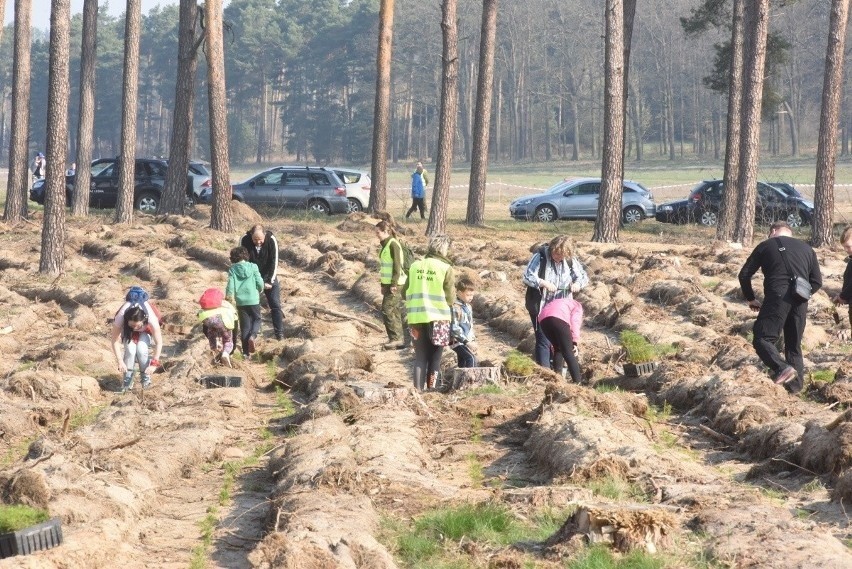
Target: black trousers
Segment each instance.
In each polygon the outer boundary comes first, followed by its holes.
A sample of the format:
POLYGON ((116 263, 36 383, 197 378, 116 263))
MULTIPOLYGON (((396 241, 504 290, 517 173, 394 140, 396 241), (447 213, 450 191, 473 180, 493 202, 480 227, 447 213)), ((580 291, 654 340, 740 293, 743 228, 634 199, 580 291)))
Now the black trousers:
POLYGON ((753 345, 762 362, 776 375, 791 364, 796 370, 798 376, 784 386, 791 393, 802 391, 804 379, 804 369, 801 343, 807 316, 807 303, 793 299, 789 290, 784 297, 768 296, 762 304, 753 327, 753 345), (784 338, 784 357, 782 358, 776 344, 782 331, 784 338))
POLYGON ((417 209, 419 209, 421 219, 425 219, 425 210, 426 212, 425 203, 425 198, 419 198, 413 197, 411 206, 407 212, 405 217, 407 218, 417 209))
MULTIPOLYGON (((556 351, 557 350, 561 354, 568 366, 568 370, 572 379, 576 383, 581 383, 582 378, 579 364, 574 354, 571 329, 568 323, 556 317, 547 317, 540 321, 539 325, 541 330, 556 351)), ((559 369, 555 370, 561 373, 561 364, 559 369)))

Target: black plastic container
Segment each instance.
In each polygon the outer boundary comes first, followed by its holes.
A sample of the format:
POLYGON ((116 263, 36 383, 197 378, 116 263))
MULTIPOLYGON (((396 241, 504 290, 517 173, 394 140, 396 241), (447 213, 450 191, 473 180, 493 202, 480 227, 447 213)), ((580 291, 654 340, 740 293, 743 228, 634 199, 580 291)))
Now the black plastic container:
POLYGON ((57 517, 36 525, 25 528, 16 532, 0 534, 0 559, 20 555, 26 555, 37 551, 49 549, 57 546, 62 543, 61 519, 57 517))
POLYGON ((241 387, 243 378, 240 376, 216 375, 205 375, 200 378, 199 382, 208 388, 223 388, 227 387, 232 388, 241 387))

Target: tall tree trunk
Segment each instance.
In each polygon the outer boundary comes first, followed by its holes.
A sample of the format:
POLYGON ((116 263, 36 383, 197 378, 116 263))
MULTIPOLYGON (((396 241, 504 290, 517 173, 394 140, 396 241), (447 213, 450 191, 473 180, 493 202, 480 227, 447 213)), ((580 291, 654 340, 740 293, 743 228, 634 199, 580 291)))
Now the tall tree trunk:
POLYGON ((159 212, 177 214, 184 211, 188 166, 193 128, 193 116, 198 55, 198 50, 201 39, 198 32, 198 8, 195 0, 181 0, 179 10, 178 61, 175 88, 175 102, 172 120, 171 138, 169 148, 169 165, 159 212))
POLYGON ((457 0, 443 0, 441 25, 443 38, 441 103, 438 133, 438 146, 436 156, 436 169, 432 203, 426 231, 428 236, 444 233, 446 228, 446 219, 453 154, 453 145, 457 120, 458 98, 458 41, 456 12, 457 14, 457 0))
POLYGON ((211 228, 227 233, 234 232, 234 227, 231 206, 232 191, 230 183, 227 117, 227 100, 224 65, 222 0, 206 0, 205 5, 205 16, 206 24, 205 35, 207 51, 209 126, 213 192, 213 201, 211 217, 211 228))
MULTIPOLYGON (((623 63, 624 67, 623 80, 623 87, 624 91, 623 98, 623 108, 622 112, 625 120, 628 115, 629 76, 632 36, 634 25, 636 4, 636 0, 623 0, 623 25, 624 29, 623 36, 623 63)), ((627 130, 625 127, 624 132, 625 139, 622 145, 622 153, 627 149, 627 130)), ((622 166, 624 162, 624 158, 622 156, 622 166)))
POLYGON ((88 216, 90 197, 91 163, 93 152, 93 142, 95 99, 95 72, 97 45, 97 22, 98 0, 84 0, 81 48, 79 119, 77 133, 76 169, 72 211, 75 216, 88 216))
POLYGON ((371 211, 385 210, 387 204, 386 199, 388 141, 390 110, 392 45, 394 10, 394 0, 381 0, 380 6, 378 40, 376 62, 376 85, 374 107, 374 123, 372 144, 371 187, 369 207, 371 211))
POLYGON ((744 12, 744 29, 743 90, 739 174, 737 186, 741 193, 742 200, 738 209, 739 215, 735 240, 745 246, 750 246, 752 242, 755 216, 757 173, 759 159, 761 111, 768 27, 769 0, 755 0, 746 5, 744 12))
POLYGON ((476 109, 474 115, 473 146, 466 223, 470 225, 482 225, 484 221, 484 208, 490 135, 490 127, 496 40, 496 28, 498 5, 498 0, 483 0, 480 43, 478 76, 476 94, 476 109))
MULTIPOLYGON (((791 157, 799 157, 799 138, 798 121, 789 102, 785 100, 782 103, 787 115, 790 129, 791 149, 791 157)), ((842 81, 838 88, 842 90, 842 81)))
POLYGON ((744 0, 733 0, 733 12, 731 38, 731 58, 729 72, 729 88, 727 110, 727 133, 725 153, 724 186, 727 190, 723 193, 716 231, 716 239, 723 241, 733 241, 735 233, 741 190, 738 186, 741 133, 743 86, 743 20, 744 0))
POLYGON ((27 218, 27 191, 30 179, 28 150, 29 140, 29 113, 31 66, 30 52, 31 44, 31 0, 15 0, 14 15, 14 51, 11 105, 12 109, 9 166, 4 220, 13 223, 27 218))
POLYGON ((138 69, 141 15, 141 0, 127 0, 125 18, 124 65, 122 107, 122 119, 117 203, 114 222, 128 224, 132 223, 134 202, 134 184, 137 114, 138 88, 138 69))
POLYGON ((604 107, 604 134, 602 160, 602 178, 597 215, 594 227, 593 242, 617 242, 620 223, 623 187, 624 103, 624 16, 622 0, 606 0, 605 16, 606 26, 604 107))
POLYGON ((844 54, 850 0, 832 0, 825 62, 824 81, 818 143, 814 201, 815 209, 812 230, 811 244, 816 247, 833 245, 833 230, 835 168, 837 152, 837 133, 842 89, 844 54))
POLYGON ((264 159, 264 155, 266 151, 266 119, 268 103, 268 96, 267 91, 268 87, 265 78, 265 73, 261 70, 261 94, 260 105, 258 115, 258 139, 256 151, 256 164, 261 164, 264 159))
POLYGON ((48 78, 47 123, 45 197, 39 273, 57 275, 63 271, 64 265, 66 191, 65 186, 65 167, 67 155, 68 135, 68 106, 70 95, 69 75, 70 29, 71 25, 70 10, 70 0, 51 0, 51 17, 48 78))

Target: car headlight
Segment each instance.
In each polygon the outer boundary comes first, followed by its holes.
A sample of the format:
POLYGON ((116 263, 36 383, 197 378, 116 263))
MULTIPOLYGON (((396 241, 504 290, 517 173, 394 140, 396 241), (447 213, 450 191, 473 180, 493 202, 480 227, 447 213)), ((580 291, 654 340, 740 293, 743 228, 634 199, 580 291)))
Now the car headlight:
POLYGON ((518 206, 527 205, 533 202, 533 199, 523 199, 525 200, 516 201, 514 205, 518 206))
POLYGON ((39 179, 33 184, 32 189, 39 189, 43 187, 45 182, 44 181, 43 179, 39 179))
POLYGON ((668 205, 662 205, 657 209, 662 212, 668 212, 673 211, 673 210, 672 206, 668 205))

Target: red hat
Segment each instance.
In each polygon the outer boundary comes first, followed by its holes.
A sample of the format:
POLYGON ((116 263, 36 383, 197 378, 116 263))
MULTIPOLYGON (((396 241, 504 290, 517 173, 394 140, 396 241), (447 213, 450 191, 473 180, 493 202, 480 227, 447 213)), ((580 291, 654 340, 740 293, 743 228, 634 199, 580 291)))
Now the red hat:
POLYGON ((208 310, 220 307, 224 298, 224 294, 219 288, 210 288, 204 292, 198 301, 202 309, 208 310))

